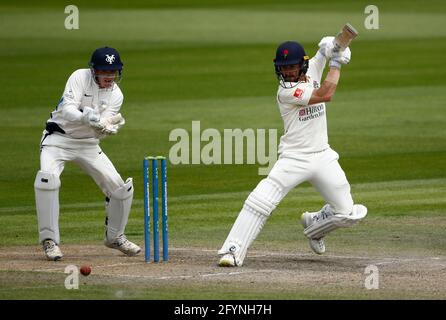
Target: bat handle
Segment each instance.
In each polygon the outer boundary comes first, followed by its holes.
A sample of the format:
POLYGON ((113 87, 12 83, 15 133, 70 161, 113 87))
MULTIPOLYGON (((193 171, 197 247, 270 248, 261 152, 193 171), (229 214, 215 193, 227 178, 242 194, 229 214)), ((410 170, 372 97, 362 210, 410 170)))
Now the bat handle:
POLYGON ((334 47, 334 51, 342 51, 346 49, 350 44, 353 39, 358 35, 358 33, 355 28, 348 23, 347 23, 342 29, 335 37, 334 41, 333 42, 334 47))

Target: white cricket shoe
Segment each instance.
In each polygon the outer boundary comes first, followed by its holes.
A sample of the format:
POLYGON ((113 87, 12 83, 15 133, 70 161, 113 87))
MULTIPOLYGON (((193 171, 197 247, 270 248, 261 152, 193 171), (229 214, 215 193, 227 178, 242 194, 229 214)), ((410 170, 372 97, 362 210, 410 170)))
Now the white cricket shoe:
MULTIPOLYGON (((319 239, 310 239, 309 237, 309 244, 311 249, 317 254, 322 254, 326 252, 325 243, 323 237, 319 239)), ((301 222, 304 228, 304 229, 308 227, 312 224, 317 220, 319 219, 317 212, 309 213, 310 212, 306 212, 302 214, 301 218, 301 222)))
POLYGON ((63 255, 59 247, 54 241, 50 239, 45 239, 42 243, 45 254, 48 260, 53 261, 57 261, 62 259, 63 255))
POLYGON ((321 239, 309 239, 309 244, 311 248, 315 253, 320 255, 324 253, 325 253, 326 249, 325 247, 325 243, 323 238, 319 238, 321 239))
POLYGON ((122 234, 109 243, 106 238, 104 243, 107 247, 119 250, 125 254, 129 256, 134 256, 141 252, 141 248, 137 245, 128 240, 124 234, 122 234))
POLYGON ((234 255, 230 253, 228 253, 224 255, 220 258, 219 265, 221 267, 235 267, 237 266, 234 255))

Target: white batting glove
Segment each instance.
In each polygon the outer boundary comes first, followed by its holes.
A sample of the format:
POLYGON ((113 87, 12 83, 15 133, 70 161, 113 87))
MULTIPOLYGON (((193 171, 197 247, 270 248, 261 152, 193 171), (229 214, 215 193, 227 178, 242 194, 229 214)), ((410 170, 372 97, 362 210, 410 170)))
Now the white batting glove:
POLYGON ((335 37, 331 36, 327 36, 322 38, 318 45, 320 49, 319 50, 319 51, 324 57, 328 59, 332 58, 333 54, 335 53, 334 40, 335 37))
POLYGON ((331 67, 334 67, 340 69, 341 69, 341 66, 349 63, 351 59, 351 51, 349 47, 348 46, 345 50, 334 53, 329 63, 330 68, 331 67))

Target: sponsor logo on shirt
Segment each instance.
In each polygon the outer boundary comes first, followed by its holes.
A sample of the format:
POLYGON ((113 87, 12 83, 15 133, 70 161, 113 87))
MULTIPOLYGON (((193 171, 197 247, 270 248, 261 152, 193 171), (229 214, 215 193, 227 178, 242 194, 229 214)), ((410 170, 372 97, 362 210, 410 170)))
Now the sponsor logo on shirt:
POLYGON ((305 91, 299 88, 295 88, 297 89, 295 90, 293 95, 298 99, 301 99, 304 92, 305 91))
POLYGON ((318 104, 316 105, 315 105, 304 107, 299 110, 299 122, 303 122, 325 116, 325 108, 323 104, 318 104))
POLYGON ((71 89, 63 95, 65 95, 65 97, 67 97, 69 99, 74 99, 74 95, 72 90, 71 89))

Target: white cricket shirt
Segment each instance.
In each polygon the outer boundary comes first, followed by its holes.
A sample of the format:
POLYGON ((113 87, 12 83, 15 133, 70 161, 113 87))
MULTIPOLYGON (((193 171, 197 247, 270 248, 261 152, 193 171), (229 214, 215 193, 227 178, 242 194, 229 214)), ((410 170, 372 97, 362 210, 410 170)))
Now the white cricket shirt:
POLYGON ((101 117, 107 117, 118 113, 123 102, 123 95, 118 85, 114 83, 112 88, 107 88, 101 89, 93 79, 90 69, 77 69, 68 79, 63 95, 56 108, 51 114, 49 121, 57 123, 65 132, 68 137, 78 139, 95 138, 99 137, 98 133, 91 127, 87 124, 82 123, 82 111, 84 107, 98 108, 101 105, 106 105, 105 110, 101 113, 101 117))
POLYGON ((326 62, 326 58, 318 52, 309 62, 309 67, 307 73, 308 82, 291 83, 295 87, 289 88, 284 88, 279 85, 277 96, 277 100, 281 116, 284 123, 284 133, 280 140, 278 153, 283 154, 310 153, 322 151, 329 147, 328 140, 325 103, 321 103, 310 105, 308 103, 311 97, 313 90, 320 87, 321 79, 326 62))

